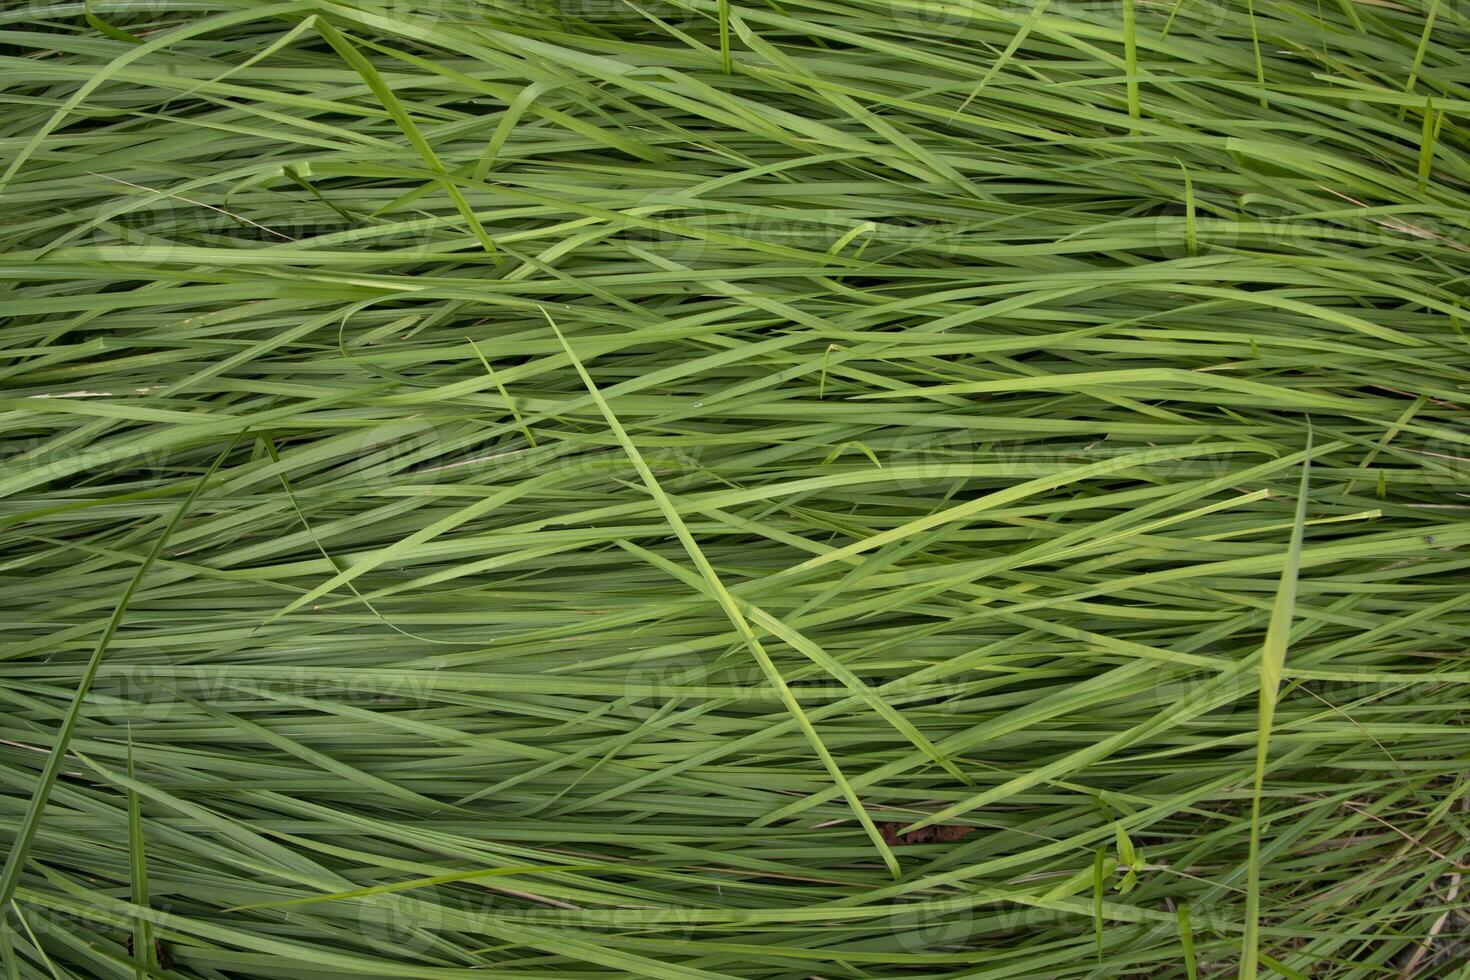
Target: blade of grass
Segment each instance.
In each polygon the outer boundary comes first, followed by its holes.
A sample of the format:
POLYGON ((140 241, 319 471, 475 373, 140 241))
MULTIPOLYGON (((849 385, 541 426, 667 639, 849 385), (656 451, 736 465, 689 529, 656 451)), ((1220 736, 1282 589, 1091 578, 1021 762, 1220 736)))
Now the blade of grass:
MULTIPOLYGON (((1242 941, 1240 976, 1251 980, 1256 977, 1260 960, 1261 820, 1261 803, 1273 724, 1296 606, 1310 474, 1310 455, 1303 461, 1297 492, 1292 533, 1278 591, 1272 609, 1266 637, 1261 651, 1258 718, 1253 789, 1250 818, 1250 837, 1244 935, 1242 941)), ((1307 450, 1310 454, 1312 441, 1310 425, 1307 431, 1307 450)))
POLYGON ((131 600, 185 515, 234 448, 243 432, 235 436, 204 473, 194 483, 190 491, 158 533, 148 551, 139 563, 114 607, 77 683, 64 718, 52 741, 52 746, 31 795, 29 804, 0 873, 0 905, 11 905, 53 787, 56 782, 83 710, 83 705, 113 638, 118 630, 131 600))

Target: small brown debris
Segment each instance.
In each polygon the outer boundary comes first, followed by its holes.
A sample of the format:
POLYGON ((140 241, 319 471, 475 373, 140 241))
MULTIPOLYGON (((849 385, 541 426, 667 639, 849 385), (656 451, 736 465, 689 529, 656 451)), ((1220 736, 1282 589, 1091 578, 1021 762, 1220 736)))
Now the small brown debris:
MULTIPOLYGON (((166 971, 172 969, 175 961, 167 949, 159 939, 154 941, 155 960, 159 967, 166 971)), ((134 956, 134 937, 129 933, 126 943, 127 952, 129 956, 134 956)))
POLYGON ((949 843, 959 841, 977 828, 959 825, 935 825, 921 828, 905 834, 898 834, 902 824, 889 822, 878 826, 884 842, 890 846, 899 846, 934 842, 949 843))

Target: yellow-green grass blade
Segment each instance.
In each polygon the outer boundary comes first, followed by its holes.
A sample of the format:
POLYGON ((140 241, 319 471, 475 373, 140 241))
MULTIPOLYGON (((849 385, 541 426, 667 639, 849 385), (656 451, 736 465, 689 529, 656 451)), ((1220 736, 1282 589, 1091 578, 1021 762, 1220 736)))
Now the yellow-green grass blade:
MULTIPOLYGON (((1261 802, 1280 683, 1284 673, 1298 590, 1298 571, 1300 566, 1309 488, 1310 456, 1303 463, 1297 494, 1294 523, 1278 592, 1272 607, 1270 621, 1260 657, 1258 719, 1253 790, 1250 819, 1250 844, 1245 912, 1245 924, 1239 973, 1242 978, 1256 978, 1260 961, 1261 841, 1261 802)), ((1307 449, 1311 451, 1311 430, 1309 426, 1307 449)))

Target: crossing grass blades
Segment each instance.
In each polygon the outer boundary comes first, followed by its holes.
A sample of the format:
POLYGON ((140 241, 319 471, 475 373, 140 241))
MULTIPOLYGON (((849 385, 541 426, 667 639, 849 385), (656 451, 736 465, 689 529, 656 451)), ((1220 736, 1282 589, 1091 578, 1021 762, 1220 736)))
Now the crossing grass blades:
POLYGON ((975 0, 33 0, 0 8, 0 841, 0 974, 8 978, 970 978, 974 980, 1259 977, 1359 980, 1466 976, 1470 845, 1470 590, 1470 350, 1463 309, 1470 286, 1470 24, 1456 0, 1217 0, 985 3, 975 0))

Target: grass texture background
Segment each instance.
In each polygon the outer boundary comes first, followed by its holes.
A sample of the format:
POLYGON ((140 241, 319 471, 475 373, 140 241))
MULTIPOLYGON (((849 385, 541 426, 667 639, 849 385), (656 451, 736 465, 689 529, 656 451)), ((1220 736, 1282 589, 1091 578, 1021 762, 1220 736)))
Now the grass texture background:
POLYGON ((0 977, 565 978, 1390 978, 1466 976, 1470 640, 1470 356, 1461 307, 1470 288, 1470 29, 1462 0, 1026 0, 111 0, 0 3, 0 841, 0 977))

